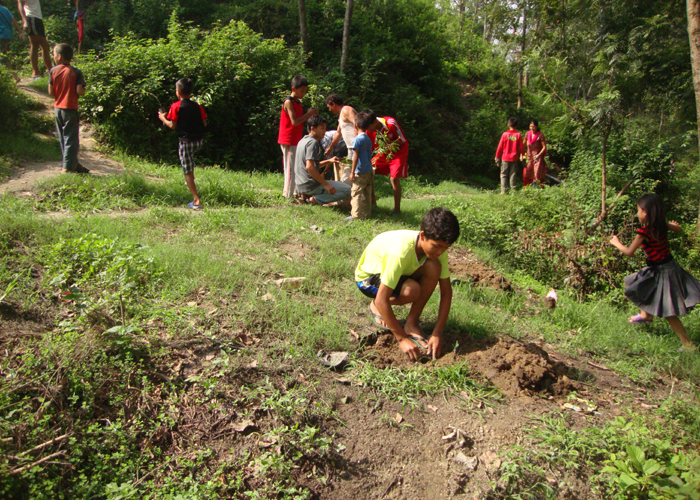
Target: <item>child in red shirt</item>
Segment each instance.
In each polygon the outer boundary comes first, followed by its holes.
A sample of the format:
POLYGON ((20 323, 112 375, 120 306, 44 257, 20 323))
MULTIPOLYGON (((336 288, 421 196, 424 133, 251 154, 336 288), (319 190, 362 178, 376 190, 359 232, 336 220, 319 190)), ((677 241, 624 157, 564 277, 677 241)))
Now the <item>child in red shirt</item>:
POLYGON ((292 89, 291 95, 284 100, 280 116, 280 123, 278 139, 283 155, 284 187, 284 196, 291 199, 296 195, 296 186, 294 173, 296 149, 297 145, 303 136, 303 123, 307 121, 309 117, 318 114, 318 109, 310 108, 307 113, 303 115, 303 109, 300 101, 308 91, 308 80, 299 74, 292 79, 291 85, 292 89))
POLYGON ((54 46, 53 57, 56 64, 49 72, 48 94, 54 97, 54 112, 56 127, 62 152, 62 173, 89 173, 88 169, 79 164, 78 160, 79 144, 79 130, 78 97, 85 94, 85 81, 81 71, 70 65, 73 55, 73 49, 69 44, 61 43, 54 46))
MULTIPOLYGON (((394 202, 394 208, 391 214, 399 214, 402 194, 400 179, 407 177, 408 165, 407 163, 409 147, 407 139, 397 120, 391 117, 384 117, 380 118, 375 116, 374 122, 367 131, 368 135, 372 140, 374 150, 378 146, 376 138, 378 133, 384 133, 388 142, 398 145, 398 151, 387 154, 378 154, 371 160, 376 169, 376 174, 381 175, 390 175, 390 179, 393 192, 394 202)), ((374 111, 368 110, 367 112, 374 115, 374 111)), ((373 202, 376 202, 373 189, 373 202)))
POLYGON ((497 163, 501 160, 500 170, 501 182, 501 195, 505 193, 509 183, 512 191, 516 186, 516 176, 521 156, 525 154, 522 136, 517 130, 517 120, 514 116, 508 119, 509 130, 503 133, 497 149, 495 159, 497 163))
POLYGON ((182 78, 176 82, 176 94, 179 100, 172 105, 168 113, 161 111, 158 115, 161 121, 170 128, 178 131, 178 152, 187 186, 193 197, 193 201, 188 203, 188 207, 194 210, 202 209, 201 201, 196 188, 194 176, 195 161, 194 154, 202 148, 204 143, 204 129, 207 124, 207 116, 202 106, 190 100, 194 84, 190 78, 182 78))

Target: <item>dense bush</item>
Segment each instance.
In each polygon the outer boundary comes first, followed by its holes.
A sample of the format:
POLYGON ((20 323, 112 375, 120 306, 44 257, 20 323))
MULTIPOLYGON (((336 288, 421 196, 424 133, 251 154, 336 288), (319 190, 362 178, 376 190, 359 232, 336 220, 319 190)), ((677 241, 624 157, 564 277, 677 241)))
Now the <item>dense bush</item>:
POLYGON ((299 72, 303 59, 298 51, 288 49, 281 40, 264 40, 242 23, 234 22, 222 27, 216 27, 207 33, 181 25, 174 19, 170 25, 168 38, 155 41, 144 39, 138 40, 130 36, 116 38, 101 55, 82 67, 89 80, 88 91, 83 101, 83 108, 103 139, 132 153, 150 156, 174 155, 176 135, 161 124, 157 117, 158 107, 167 107, 176 100, 174 85, 179 78, 187 76, 195 81, 194 98, 204 106, 209 116, 206 145, 201 156, 209 160, 247 169, 266 167, 280 156, 276 140, 281 103, 292 76, 299 72))

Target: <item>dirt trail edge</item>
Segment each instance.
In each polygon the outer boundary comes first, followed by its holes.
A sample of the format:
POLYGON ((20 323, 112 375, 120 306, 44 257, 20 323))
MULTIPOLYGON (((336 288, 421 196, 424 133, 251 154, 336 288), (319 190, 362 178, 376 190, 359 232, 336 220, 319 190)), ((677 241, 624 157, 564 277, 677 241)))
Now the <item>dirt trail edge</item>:
MULTIPOLYGON (((33 162, 23 162, 18 170, 7 181, 0 184, 0 194, 30 192, 41 180, 61 175, 61 161, 35 161, 33 162)), ((81 163, 90 170, 92 175, 114 175, 124 171, 124 166, 120 163, 113 160, 96 150, 96 142, 92 137, 90 127, 81 122, 80 131, 80 149, 79 158, 81 163)), ((28 85, 28 79, 23 79, 17 87, 33 99, 40 102, 44 105, 44 109, 38 112, 53 118, 53 99, 49 96, 36 90, 28 85)))

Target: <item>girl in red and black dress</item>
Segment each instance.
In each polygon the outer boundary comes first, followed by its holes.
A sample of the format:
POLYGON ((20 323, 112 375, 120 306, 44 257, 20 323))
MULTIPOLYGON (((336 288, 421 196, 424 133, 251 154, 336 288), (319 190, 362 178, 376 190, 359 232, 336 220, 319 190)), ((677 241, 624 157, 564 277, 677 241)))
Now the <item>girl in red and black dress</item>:
POLYGON ((671 255, 668 245, 667 231, 682 232, 680 225, 676 221, 667 222, 662 200, 657 194, 646 194, 638 200, 637 216, 643 226, 637 230, 635 238, 629 247, 624 246, 615 235, 611 238, 610 243, 620 250, 624 255, 630 258, 641 245, 647 259, 647 267, 636 273, 625 277, 625 295, 640 309, 640 313, 627 319, 631 323, 650 323, 656 315, 666 319, 683 344, 683 349, 696 349, 678 317, 687 314, 700 300, 700 283, 677 264, 671 255))

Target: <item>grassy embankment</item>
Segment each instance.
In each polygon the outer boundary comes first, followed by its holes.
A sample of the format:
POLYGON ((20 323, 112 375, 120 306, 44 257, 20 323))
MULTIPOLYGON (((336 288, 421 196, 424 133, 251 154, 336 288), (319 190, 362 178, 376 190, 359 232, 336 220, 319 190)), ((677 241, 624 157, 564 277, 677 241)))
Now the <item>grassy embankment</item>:
MULTIPOLYGON (((405 184, 402 217, 390 218, 390 187, 384 178, 377 179, 380 206, 372 221, 348 224, 336 209, 289 206, 281 196, 281 176, 270 174, 249 174, 210 168, 197 170, 197 182, 206 210, 197 213, 182 208, 189 198, 179 168, 123 157, 127 172, 117 177, 59 176, 37 187, 32 200, 5 196, 0 207, 0 311, 7 329, 3 334, 2 385, 0 393, 1 494, 30 498, 143 497, 156 494, 158 498, 232 496, 263 498, 271 491, 285 498, 303 497, 306 489, 294 470, 307 463, 330 463, 315 473, 319 482, 343 453, 329 429, 337 422, 335 390, 318 385, 317 350, 350 350, 356 376, 364 376, 379 398, 395 397, 417 409, 425 398, 443 392, 451 398, 468 389, 474 401, 499 402, 487 385, 470 382, 468 368, 421 366, 384 375, 363 364, 357 344, 348 338, 349 328, 360 334, 371 333, 365 301, 352 284, 353 267, 367 242, 380 231, 417 227, 423 214, 433 206, 453 207, 465 221, 469 211, 506 211, 530 194, 517 194, 506 203, 496 195, 446 181, 435 185, 411 178, 405 184), (278 453, 262 448, 233 454, 225 460, 195 439, 174 442, 173 431, 191 409, 205 420, 236 416, 237 422, 264 413, 268 419, 260 431, 278 453), (24 452, 64 434, 65 446, 50 460, 34 465, 42 451, 24 452), (268 281, 283 277, 307 277, 299 289, 282 289, 268 281), (186 367, 195 357, 200 368, 188 377, 186 367), (188 447, 174 459, 172 453, 181 443, 188 447), (307 375, 300 383, 300 366, 307 375)), ((677 390, 654 412, 629 416, 634 432, 618 421, 574 433, 555 411, 533 425, 532 446, 515 450, 503 467, 502 497, 528 489, 546 496, 548 472, 577 466, 612 491, 622 491, 629 476, 646 485, 661 484, 670 474, 667 463, 683 464, 700 440, 697 394, 700 377, 700 356, 676 352, 678 341, 663 321, 639 329, 624 322, 631 309, 617 309, 604 300, 578 302, 563 290, 558 308, 545 312, 529 298, 526 287, 541 295, 549 287, 497 262, 494 250, 469 239, 477 221, 464 224, 464 237, 456 246, 468 246, 515 282, 514 293, 457 285, 448 330, 468 331, 476 338, 506 335, 521 340, 541 340, 572 356, 586 355, 649 389, 673 380, 677 390), (665 476, 657 470, 636 471, 634 444, 667 468, 665 476), (618 458, 633 470, 602 473, 603 465, 618 458)), ((696 312, 683 320, 694 341, 700 343, 700 318, 696 312)), ((435 296, 425 312, 429 323, 438 311, 435 296)))

